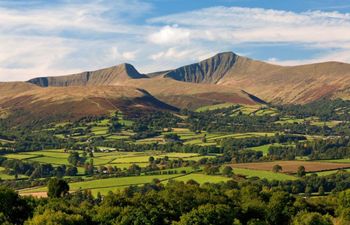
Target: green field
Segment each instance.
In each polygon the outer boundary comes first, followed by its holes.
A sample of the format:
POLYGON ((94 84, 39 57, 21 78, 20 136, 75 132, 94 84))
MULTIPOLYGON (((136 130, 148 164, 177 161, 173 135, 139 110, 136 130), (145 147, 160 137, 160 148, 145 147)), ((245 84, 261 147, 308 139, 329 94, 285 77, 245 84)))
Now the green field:
POLYGON ((134 164, 139 166, 141 167, 145 167, 149 165, 148 161, 147 163, 145 162, 146 163, 140 162, 142 163, 112 163, 107 165, 108 167, 108 165, 112 166, 116 166, 118 168, 123 169, 127 169, 134 164))
MULTIPOLYGON (((128 169, 132 164, 136 164, 141 167, 145 167, 149 165, 148 161, 151 155, 156 159, 159 158, 164 158, 166 155, 170 159, 182 158, 184 160, 190 160, 197 161, 205 157, 211 158, 216 156, 201 156, 196 153, 179 153, 175 152, 167 153, 161 153, 156 151, 138 152, 127 152, 112 151, 108 152, 95 152, 94 154, 93 161, 95 166, 109 166, 107 165, 116 166, 122 169, 128 169)), ((61 165, 69 165, 68 159, 69 153, 65 152, 61 149, 53 149, 51 150, 37 151, 21 153, 4 155, 4 157, 11 159, 18 159, 32 162, 45 163, 49 163, 56 166, 61 165)), ((85 162, 90 162, 90 158, 88 156, 85 162)), ((77 151, 81 154, 83 151, 77 151)), ((99 147, 105 149, 109 148, 99 147)), ((78 169, 83 169, 79 167, 78 169)))
POLYGON ((59 158, 51 157, 47 157, 43 156, 45 157, 38 157, 30 159, 27 160, 32 161, 33 161, 41 163, 49 163, 55 165, 61 165, 68 164, 68 162, 67 158, 59 158))
POLYGON ((119 113, 118 116, 118 122, 123 125, 128 127, 132 126, 134 122, 129 120, 124 119, 123 115, 121 114, 123 113, 119 113))
POLYGON ((195 110, 197 112, 201 112, 213 110, 224 108, 226 108, 236 105, 232 103, 221 103, 223 104, 219 104, 206 106, 201 107, 195 110))
POLYGON ((259 116, 268 116, 266 115, 274 116, 278 114, 278 111, 276 109, 272 108, 261 108, 254 112, 254 115, 259 116))
POLYGON ((225 182, 229 180, 231 180, 231 178, 229 178, 221 176, 208 175, 197 173, 190 173, 192 174, 188 174, 188 175, 175 178, 174 180, 178 181, 182 181, 187 182, 187 181, 192 179, 201 184, 208 182, 213 183, 225 182))
POLYGON ((150 156, 152 156, 156 159, 159 158, 163 158, 167 156, 170 158, 181 158, 185 160, 200 160, 198 159, 206 157, 204 156, 199 156, 199 154, 191 153, 168 153, 164 154, 152 154, 140 156, 134 156, 136 155, 118 157, 114 160, 110 162, 114 164, 117 163, 145 163, 149 161, 150 156))
POLYGON ((108 126, 110 124, 110 120, 109 119, 105 119, 100 121, 95 125, 102 126, 108 126))
POLYGON ((340 171, 345 171, 350 172, 350 169, 346 169, 342 170, 336 170, 324 171, 312 173, 307 173, 307 176, 309 176, 313 174, 317 174, 317 176, 326 176, 336 173, 340 171))
POLYGON ((3 156, 9 159, 15 159, 22 160, 29 159, 34 157, 38 157, 35 155, 25 154, 19 154, 21 153, 16 154, 7 154, 3 156))
POLYGON ((343 122, 344 121, 311 121, 311 125, 320 126, 320 127, 327 126, 331 128, 334 127, 343 122))
POLYGON ((298 118, 290 117, 284 117, 279 120, 280 121, 274 122, 282 125, 285 124, 299 123, 297 124, 305 123, 310 123, 310 125, 318 126, 320 127, 327 126, 332 128, 343 122, 344 121, 338 121, 334 120, 330 121, 319 121, 321 120, 317 117, 298 118))
MULTIPOLYGON (((106 194, 110 191, 116 191, 131 185, 140 185, 148 183, 152 183, 153 179, 158 179, 164 183, 171 179, 174 179, 178 181, 182 181, 186 182, 192 179, 196 181, 201 184, 208 182, 215 183, 224 182, 230 180, 230 178, 219 176, 213 176, 196 173, 185 175, 180 174, 166 175, 137 176, 131 177, 112 178, 93 180, 80 182, 70 183, 70 191, 76 191, 80 189, 84 190, 89 188, 95 196, 99 192, 102 194, 106 194)), ((44 192, 48 191, 46 187, 37 187, 39 188, 27 189, 19 192, 21 193, 25 193, 44 192)), ((177 168, 177 170, 183 170, 183 168, 177 168)))
POLYGON ((4 144, 9 143, 13 143, 13 141, 2 139, 0 139, 0 143, 4 144))
POLYGON ((327 162, 342 163, 350 163, 350 158, 346 159, 341 159, 327 160, 322 160, 322 162, 327 162))
POLYGON ((105 137, 108 139, 116 140, 127 139, 131 136, 121 135, 112 135, 105 137))
MULTIPOLYGON (((152 182, 153 178, 154 179, 166 180, 180 175, 153 175, 151 176, 139 176, 131 177, 111 178, 94 180, 71 183, 70 184, 69 183, 71 192, 72 191, 76 191, 80 189, 88 189, 92 190, 92 192, 96 194, 97 192, 101 191, 101 193, 107 193, 108 191, 112 191, 116 190, 120 188, 124 188, 131 185, 139 185, 152 182)), ((40 188, 36 188, 28 190, 23 191, 23 193, 39 192, 46 191, 47 191, 47 187, 38 187, 40 188)))
MULTIPOLYGON (((10 175, 5 173, 5 169, 4 167, 0 167, 0 179, 5 180, 10 180, 15 179, 15 176, 14 175, 10 175)), ((19 180, 20 179, 23 178, 27 178, 27 176, 23 175, 18 175, 19 180)))
POLYGON ((204 135, 204 134, 199 135, 194 137, 190 140, 187 141, 183 144, 196 145, 216 145, 218 140, 219 141, 225 138, 243 138, 258 137, 269 136, 273 136, 276 134, 273 132, 250 132, 246 133, 229 133, 231 134, 223 133, 213 133, 207 134, 206 138, 206 142, 204 143, 202 139, 204 135))
POLYGON ((260 146, 247 148, 255 151, 259 151, 263 152, 263 154, 264 156, 268 154, 269 152, 269 147, 272 146, 294 146, 292 145, 286 145, 276 143, 272 144, 262 145, 260 146))
POLYGON ((95 126, 97 127, 92 127, 91 130, 92 133, 96 135, 104 135, 108 133, 108 127, 100 126, 95 126))
POLYGON ((206 156, 201 156, 186 158, 183 159, 185 160, 194 161, 198 161, 204 158, 214 158, 217 156, 208 155, 206 156))
MULTIPOLYGON (((232 111, 232 116, 236 116, 240 113, 246 115, 265 116, 269 115, 272 116, 277 115, 278 113, 277 109, 262 105, 239 105, 239 107, 233 110, 232 111)), ((220 104, 205 106, 196 109, 196 112, 203 112, 207 111, 214 110, 231 107, 231 106, 235 106, 237 104, 229 103, 223 103, 221 104, 220 104)))

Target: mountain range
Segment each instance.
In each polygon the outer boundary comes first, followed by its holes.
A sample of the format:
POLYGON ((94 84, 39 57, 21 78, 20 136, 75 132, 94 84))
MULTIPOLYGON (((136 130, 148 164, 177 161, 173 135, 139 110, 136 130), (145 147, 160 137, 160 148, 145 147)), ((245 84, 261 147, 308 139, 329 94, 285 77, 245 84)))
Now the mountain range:
POLYGON ((37 121, 46 120, 63 120, 76 119, 84 116, 101 115, 117 109, 130 112, 142 109, 145 113, 149 110, 165 110, 176 111, 183 108, 194 109, 203 106, 223 103, 254 104, 276 103, 281 104, 302 104, 315 101, 321 98, 335 98, 350 99, 350 64, 338 62, 328 62, 296 66, 285 66, 275 65, 240 56, 230 52, 223 52, 200 62, 165 71, 142 74, 133 66, 126 63, 104 69, 54 77, 42 77, 34 78, 26 82, 6 82, 0 83, 0 118, 10 117, 17 122, 23 122, 29 120, 37 121))

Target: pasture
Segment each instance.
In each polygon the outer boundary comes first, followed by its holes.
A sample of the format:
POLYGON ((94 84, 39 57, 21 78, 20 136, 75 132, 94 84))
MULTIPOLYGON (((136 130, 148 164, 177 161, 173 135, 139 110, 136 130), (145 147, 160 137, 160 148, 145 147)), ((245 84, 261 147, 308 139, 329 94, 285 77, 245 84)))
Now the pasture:
POLYGON ((259 151, 263 152, 263 154, 264 156, 268 154, 269 152, 269 147, 272 146, 295 146, 293 145, 286 145, 275 143, 274 144, 270 144, 264 145, 253 147, 247 148, 255 151, 259 151))
POLYGON ((222 103, 220 104, 210 105, 201 107, 195 110, 197 112, 203 112, 213 110, 224 108, 226 108, 236 105, 232 103, 222 103))
POLYGON ((186 182, 190 180, 194 180, 200 184, 207 183, 205 182, 216 183, 225 182, 229 180, 231 180, 231 178, 221 176, 213 175, 207 175, 200 173, 190 173, 190 174, 183 176, 181 176, 174 178, 175 179, 173 180, 186 182))
POLYGON ((203 142, 204 133, 197 136, 193 136, 192 138, 184 139, 185 140, 184 144, 195 145, 215 145, 223 139, 228 138, 239 138, 237 139, 244 138, 258 137, 269 136, 273 136, 276 134, 273 132, 249 132, 245 133, 228 133, 230 134, 224 133, 212 133, 208 134, 205 136, 206 142, 203 142))
MULTIPOLYGON (((163 183, 165 183, 172 179, 186 182, 191 179, 201 184, 208 182, 215 183, 224 182, 230 180, 230 178, 219 176, 213 176, 196 173, 192 173, 185 175, 181 174, 163 175, 137 176, 130 177, 112 178, 101 179, 70 183, 70 191, 87 190, 91 190, 92 194, 96 196, 98 192, 105 195, 110 191, 115 191, 120 190, 132 185, 141 185, 145 184, 150 183, 155 179, 159 180, 163 183)), ((36 187, 38 188, 34 188, 19 190, 20 195, 39 195, 44 196, 47 191, 47 187, 36 187)))
POLYGON ((317 172, 307 173, 307 177, 308 176, 315 174, 318 176, 326 176, 337 173, 337 172, 344 171, 350 172, 350 169, 344 169, 342 170, 335 170, 325 171, 317 172))
MULTIPOLYGON (((4 167, 0 167, 0 179, 3 180, 10 180, 15 179, 15 176, 14 175, 10 175, 5 173, 5 169, 4 167)), ((18 177, 19 179, 28 177, 24 175, 18 175, 18 177)))
POLYGON ((325 162, 340 163, 350 163, 350 158, 345 158, 347 159, 339 159, 327 160, 323 160, 320 162, 325 162))
MULTIPOLYGON (((157 151, 135 152, 127 152, 112 151, 108 152, 95 152, 93 158, 87 157, 85 162, 90 162, 90 159, 93 159, 94 165, 97 166, 115 166, 121 169, 128 169, 131 165, 135 164, 141 167, 145 167, 149 165, 149 159, 152 155, 155 159, 159 158, 163 158, 167 156, 170 159, 181 159, 185 160, 198 161, 203 158, 211 158, 216 157, 212 155, 210 156, 202 156, 196 153, 179 153, 175 152, 167 153, 162 153, 157 151)), ((68 158, 70 152, 66 152, 62 149, 51 149, 53 150, 48 150, 28 152, 13 154, 7 154, 3 156, 9 159, 17 159, 32 162, 45 163, 49 163, 55 166, 64 165, 69 165, 68 158)), ((83 174, 83 168, 78 166, 79 174, 83 174)), ((81 154, 83 151, 77 151, 81 154)))

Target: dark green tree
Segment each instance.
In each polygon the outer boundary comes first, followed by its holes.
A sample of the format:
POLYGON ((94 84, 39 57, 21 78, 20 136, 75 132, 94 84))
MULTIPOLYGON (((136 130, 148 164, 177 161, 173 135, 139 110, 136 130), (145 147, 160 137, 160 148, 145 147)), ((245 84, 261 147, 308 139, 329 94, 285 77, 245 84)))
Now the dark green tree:
POLYGON ((278 173, 278 172, 282 171, 282 167, 281 166, 277 164, 278 165, 274 165, 272 169, 272 170, 274 173, 278 173))
POLYGON ((0 220, 1 224, 23 224, 24 221, 28 218, 31 213, 32 210, 26 201, 19 196, 16 192, 8 188, 4 187, 0 187, 0 220))
POLYGON ((222 175, 229 177, 231 177, 233 174, 233 170, 231 166, 225 166, 223 170, 222 171, 222 175))
POLYGON ((297 176, 302 177, 306 175, 306 171, 304 166, 299 166, 297 172, 297 176))
POLYGON ((311 213, 303 211, 303 212, 298 213, 293 219, 292 225, 333 225, 331 218, 328 216, 323 216, 320 214, 315 212, 311 212, 311 213))
POLYGON ((48 183, 48 193, 47 191, 48 197, 53 198, 58 198, 63 196, 67 194, 68 194, 69 190, 69 186, 67 182, 62 179, 54 178, 52 178, 48 183))

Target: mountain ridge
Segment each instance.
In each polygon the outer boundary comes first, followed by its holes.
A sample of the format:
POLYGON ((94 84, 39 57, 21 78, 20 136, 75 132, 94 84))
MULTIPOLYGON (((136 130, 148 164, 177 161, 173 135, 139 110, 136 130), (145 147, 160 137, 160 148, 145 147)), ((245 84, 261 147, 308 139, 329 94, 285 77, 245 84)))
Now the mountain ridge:
MULTIPOLYGON (((56 77, 49 77, 35 78, 28 81, 29 82, 43 87, 52 86, 61 86, 112 85, 141 86, 149 86, 149 81, 144 81, 149 79, 157 83, 158 87, 165 85, 169 87, 168 82, 158 78, 170 79, 186 83, 209 84, 217 85, 218 90, 224 87, 230 87, 237 90, 241 90, 267 102, 286 104, 302 104, 314 101, 324 97, 333 98, 350 98, 350 91, 343 91, 350 89, 350 64, 334 61, 293 66, 285 66, 277 65, 240 56, 232 52, 222 52, 200 62, 187 65, 174 69, 155 72, 147 74, 140 74, 131 64, 123 64, 116 66, 94 71, 56 77), (143 82, 134 82, 138 79, 143 82)), ((181 84, 174 82, 174 86, 181 84)), ((156 89, 152 87, 154 95, 156 89)))
POLYGON ((42 87, 57 86, 55 87, 70 86, 75 86, 98 85, 108 85, 119 80, 132 79, 149 78, 145 75, 140 73, 135 69, 133 65, 127 63, 123 63, 123 64, 93 71, 87 71, 79 73, 67 75, 51 77, 43 77, 33 78, 27 82, 32 83, 42 87))

